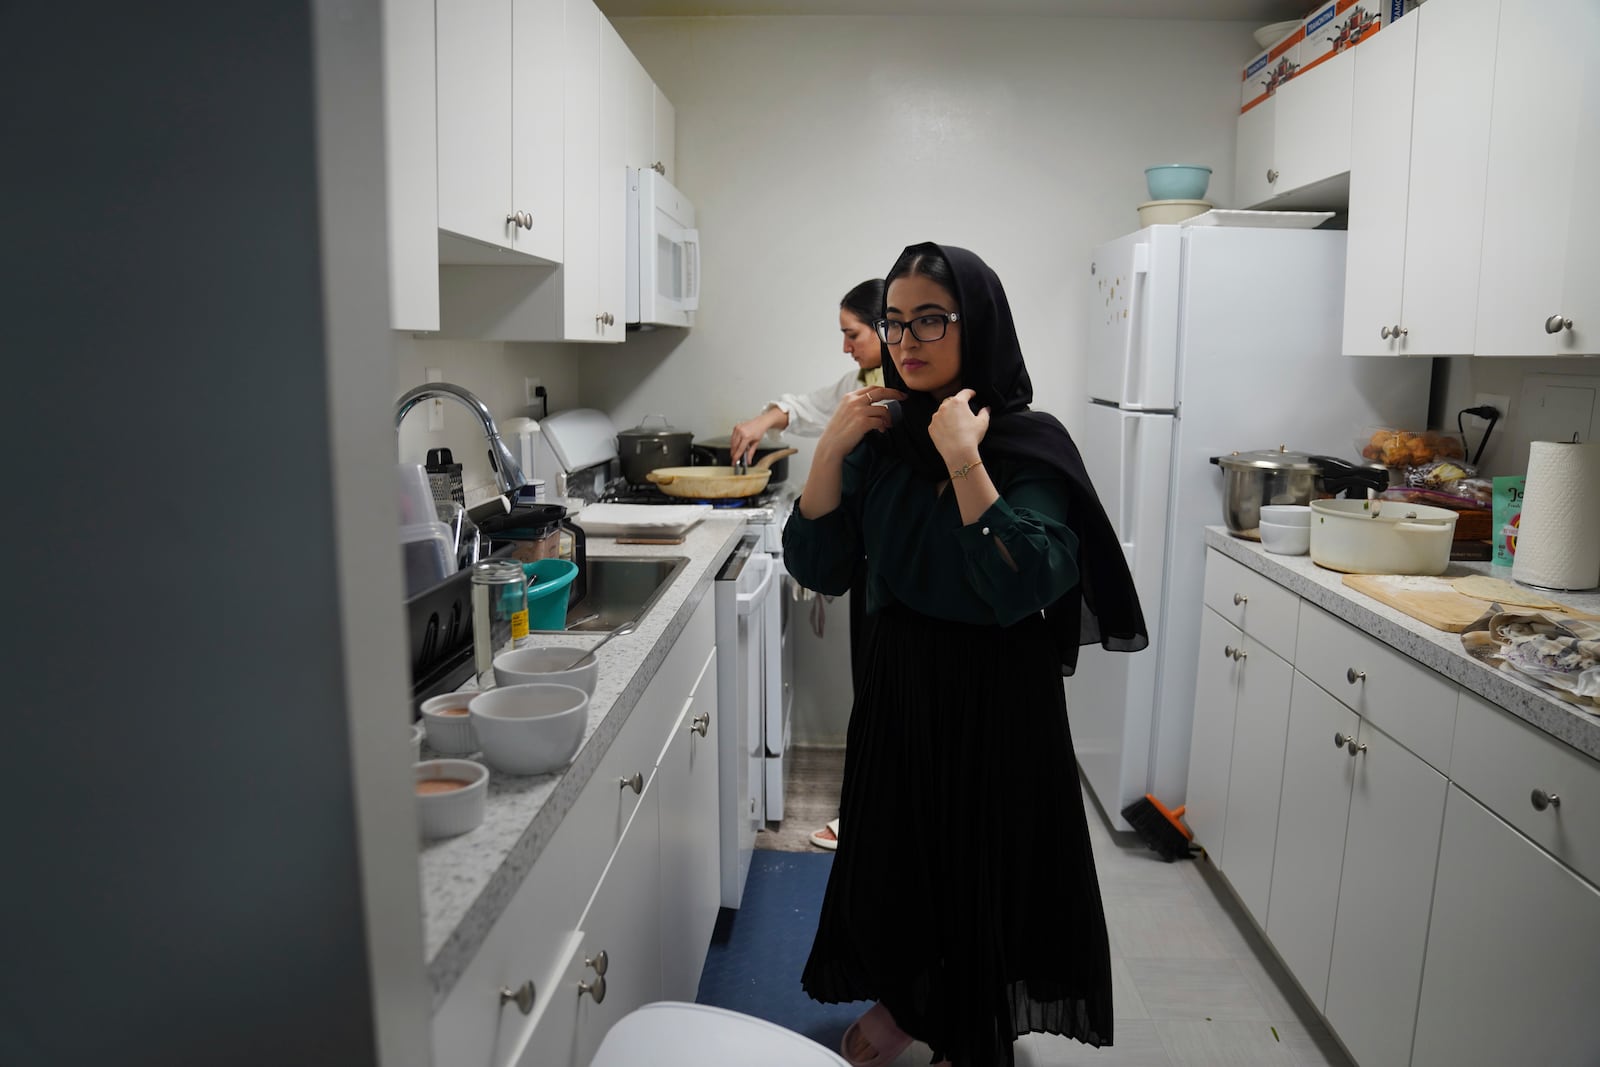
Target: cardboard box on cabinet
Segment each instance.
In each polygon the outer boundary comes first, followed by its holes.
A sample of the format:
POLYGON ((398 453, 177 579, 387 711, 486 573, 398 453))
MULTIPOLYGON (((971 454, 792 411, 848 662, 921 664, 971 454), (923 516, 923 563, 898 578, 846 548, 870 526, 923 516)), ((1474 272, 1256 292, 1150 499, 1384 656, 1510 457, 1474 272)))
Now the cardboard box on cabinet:
POLYGON ((1328 0, 1303 20, 1299 68, 1295 72, 1295 76, 1303 75, 1325 61, 1375 35, 1381 28, 1403 15, 1405 8, 1404 0, 1328 0))
POLYGON ((1303 23, 1273 46, 1260 52, 1247 63, 1243 71, 1242 82, 1241 112, 1248 111, 1273 94, 1279 86, 1293 77, 1300 65, 1300 51, 1304 33, 1303 23))

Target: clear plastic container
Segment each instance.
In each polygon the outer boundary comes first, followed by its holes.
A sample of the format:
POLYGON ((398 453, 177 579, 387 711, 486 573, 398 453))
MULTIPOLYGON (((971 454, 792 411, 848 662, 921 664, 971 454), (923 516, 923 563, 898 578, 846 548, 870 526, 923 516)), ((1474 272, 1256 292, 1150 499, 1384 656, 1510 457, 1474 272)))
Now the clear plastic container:
POLYGON ((408 598, 443 581, 456 571, 456 561, 450 528, 446 523, 435 520, 401 526, 399 531, 405 580, 405 594, 408 598))
POLYGON ((435 521, 437 513, 435 501, 424 465, 403 463, 397 466, 398 484, 398 522, 403 527, 435 521))

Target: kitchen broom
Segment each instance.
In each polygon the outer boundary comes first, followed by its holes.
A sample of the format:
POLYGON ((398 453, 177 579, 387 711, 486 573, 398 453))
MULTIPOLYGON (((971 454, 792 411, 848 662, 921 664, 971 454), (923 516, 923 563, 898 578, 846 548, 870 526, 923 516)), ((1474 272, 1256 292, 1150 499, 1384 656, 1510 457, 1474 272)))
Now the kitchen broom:
POLYGON ((1171 811, 1151 793, 1123 808, 1121 813, 1148 846, 1168 862, 1180 857, 1188 858, 1193 855, 1191 848, 1192 832, 1179 821, 1186 809, 1183 805, 1171 811))

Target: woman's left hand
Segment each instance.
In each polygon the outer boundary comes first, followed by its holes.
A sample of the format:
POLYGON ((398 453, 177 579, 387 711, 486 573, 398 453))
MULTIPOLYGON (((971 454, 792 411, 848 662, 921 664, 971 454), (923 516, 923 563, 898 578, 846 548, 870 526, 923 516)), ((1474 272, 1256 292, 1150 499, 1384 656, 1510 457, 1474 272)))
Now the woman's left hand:
POLYGON ((943 400, 929 424, 929 436, 940 454, 952 468, 979 460, 978 446, 985 436, 990 422, 989 408, 984 408, 975 414, 970 410, 969 401, 976 396, 974 389, 966 388, 943 400))

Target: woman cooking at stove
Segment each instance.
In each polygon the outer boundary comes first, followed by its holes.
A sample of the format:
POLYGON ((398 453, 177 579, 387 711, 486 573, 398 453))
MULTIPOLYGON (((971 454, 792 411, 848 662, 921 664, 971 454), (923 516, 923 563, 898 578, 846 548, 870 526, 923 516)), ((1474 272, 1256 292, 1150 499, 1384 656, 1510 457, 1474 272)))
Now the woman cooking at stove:
POLYGON ((802 988, 820 1002, 878 1001, 843 1034, 842 1051, 851 1064, 884 1064, 918 1038, 954 1067, 1010 1066, 1016 1037, 1033 1031, 1060 1034, 1096 1047, 1113 1043, 1112 984, 1109 945, 1061 679, 1074 671, 1082 643, 1130 653, 1148 647, 1147 630, 1122 550, 1070 435, 1055 417, 1031 409, 1032 390, 1005 291, 993 270, 966 249, 927 243, 907 247, 888 275, 886 302, 877 326, 888 348, 884 385, 848 394, 819 441, 806 483, 785 531, 785 564, 802 584, 822 592, 841 592, 865 565, 871 626, 847 740, 840 815, 847 826, 829 877, 802 988), (897 418, 880 405, 898 401, 897 418))
MULTIPOLYGON (((732 461, 753 461, 759 440, 770 430, 781 430, 807 437, 820 436, 845 396, 859 389, 882 386, 884 345, 872 325, 882 311, 885 288, 883 279, 870 279, 852 288, 840 302, 839 325, 843 338, 843 351, 856 361, 857 368, 832 384, 807 394, 785 394, 767 405, 761 414, 734 426, 730 446, 732 461)), ((853 678, 859 681, 865 590, 854 586, 850 600, 850 641, 853 678)), ((811 834, 811 841, 821 848, 835 849, 841 824, 837 818, 811 834)))

